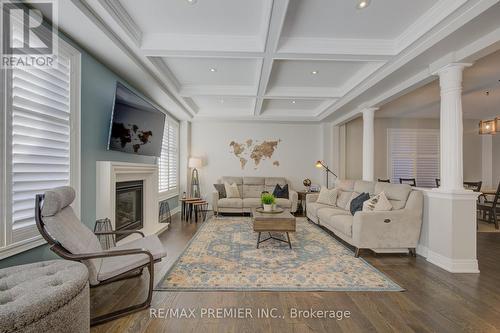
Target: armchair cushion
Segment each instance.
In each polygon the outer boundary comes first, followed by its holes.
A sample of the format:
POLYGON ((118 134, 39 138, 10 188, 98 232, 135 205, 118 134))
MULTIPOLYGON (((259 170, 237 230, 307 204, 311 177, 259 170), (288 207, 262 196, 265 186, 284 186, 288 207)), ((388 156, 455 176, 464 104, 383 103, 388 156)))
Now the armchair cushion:
MULTIPOLYGON (((102 252, 103 250, 97 236, 87 227, 80 222, 69 205, 74 198, 74 190, 69 187, 61 187, 46 191, 42 209, 42 215, 45 226, 49 234, 67 250, 72 253, 77 254, 98 252, 102 252)), ((92 259, 83 261, 89 271, 89 280, 91 284, 97 284, 97 275, 100 269, 102 259, 92 259)))
POLYGON ((290 199, 280 198, 276 198, 276 205, 283 208, 291 208, 292 204, 292 200, 290 199))
POLYGON ((242 208, 243 206, 243 200, 239 198, 223 198, 225 199, 220 199, 217 204, 218 207, 221 208, 242 208))
MULTIPOLYGON (((103 281, 120 274, 147 263, 149 261, 149 257, 143 254, 136 254, 134 255, 120 256, 103 258, 102 261, 101 268, 98 274, 98 280, 103 281)), ((143 238, 128 242, 110 249, 109 251, 123 250, 128 249, 144 249, 150 252, 155 260, 160 259, 166 256, 166 252, 159 238, 155 235, 151 235, 143 238)))

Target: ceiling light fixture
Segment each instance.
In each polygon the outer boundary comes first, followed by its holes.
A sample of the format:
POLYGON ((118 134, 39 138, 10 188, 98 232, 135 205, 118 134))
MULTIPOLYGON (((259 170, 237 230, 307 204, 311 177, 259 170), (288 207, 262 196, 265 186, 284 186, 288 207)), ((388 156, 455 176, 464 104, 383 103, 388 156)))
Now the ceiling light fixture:
POLYGON ((358 0, 358 2, 356 6, 357 9, 363 9, 369 6, 371 1, 372 0, 358 0))
POLYGON ((209 68, 209 71, 212 72, 217 72, 217 69, 212 67, 213 68, 209 68))
POLYGON ((186 0, 187 3, 192 5, 197 3, 197 0, 186 0))
POLYGON ((220 99, 220 103, 223 104, 224 104, 224 99, 220 99))
POLYGON ((315 70, 310 73, 314 75, 315 75, 319 73, 319 71, 315 70))
POLYGON ((291 103, 294 104, 297 102, 294 100, 292 100, 291 103))

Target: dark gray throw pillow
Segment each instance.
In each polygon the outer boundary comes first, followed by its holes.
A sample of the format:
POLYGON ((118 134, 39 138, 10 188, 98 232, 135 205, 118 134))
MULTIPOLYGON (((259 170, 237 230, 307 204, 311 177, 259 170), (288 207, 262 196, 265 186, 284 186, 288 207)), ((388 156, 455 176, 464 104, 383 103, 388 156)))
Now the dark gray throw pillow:
POLYGON ((277 184, 273 192, 273 196, 276 198, 282 198, 289 199, 289 193, 288 184, 287 184, 282 187, 278 184, 277 184))
POLYGON ((225 188, 224 184, 214 184, 214 186, 217 191, 219 195, 219 199, 225 198, 227 197, 225 188))
POLYGON ((369 193, 361 193, 361 194, 352 200, 350 206, 350 210, 352 215, 353 215, 358 211, 362 211, 363 205, 363 204, 365 201, 370 199, 370 197, 369 193))

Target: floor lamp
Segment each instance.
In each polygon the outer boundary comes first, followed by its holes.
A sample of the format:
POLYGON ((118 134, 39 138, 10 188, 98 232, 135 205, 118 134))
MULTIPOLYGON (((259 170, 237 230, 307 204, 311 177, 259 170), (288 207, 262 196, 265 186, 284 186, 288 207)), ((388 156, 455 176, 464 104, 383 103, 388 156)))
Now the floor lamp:
POLYGON ((322 161, 320 160, 316 162, 315 166, 318 168, 324 168, 326 171, 326 186, 328 190, 329 181, 328 174, 330 173, 336 177, 337 178, 338 178, 336 174, 322 161))
POLYGON ((193 169, 192 170, 191 179, 190 192, 190 196, 194 198, 201 198, 199 183, 198 171, 197 169, 202 167, 202 160, 198 158, 190 158, 188 163, 188 167, 193 169))

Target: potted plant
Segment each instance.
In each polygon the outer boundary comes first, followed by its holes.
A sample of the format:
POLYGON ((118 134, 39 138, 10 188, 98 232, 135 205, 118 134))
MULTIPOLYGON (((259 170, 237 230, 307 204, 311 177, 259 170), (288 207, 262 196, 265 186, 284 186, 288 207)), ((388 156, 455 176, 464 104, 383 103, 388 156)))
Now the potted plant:
POLYGON ((275 201, 275 197, 271 194, 268 193, 264 194, 263 194, 261 198, 261 203, 262 201, 264 211, 269 212, 273 210, 274 210, 275 201))

